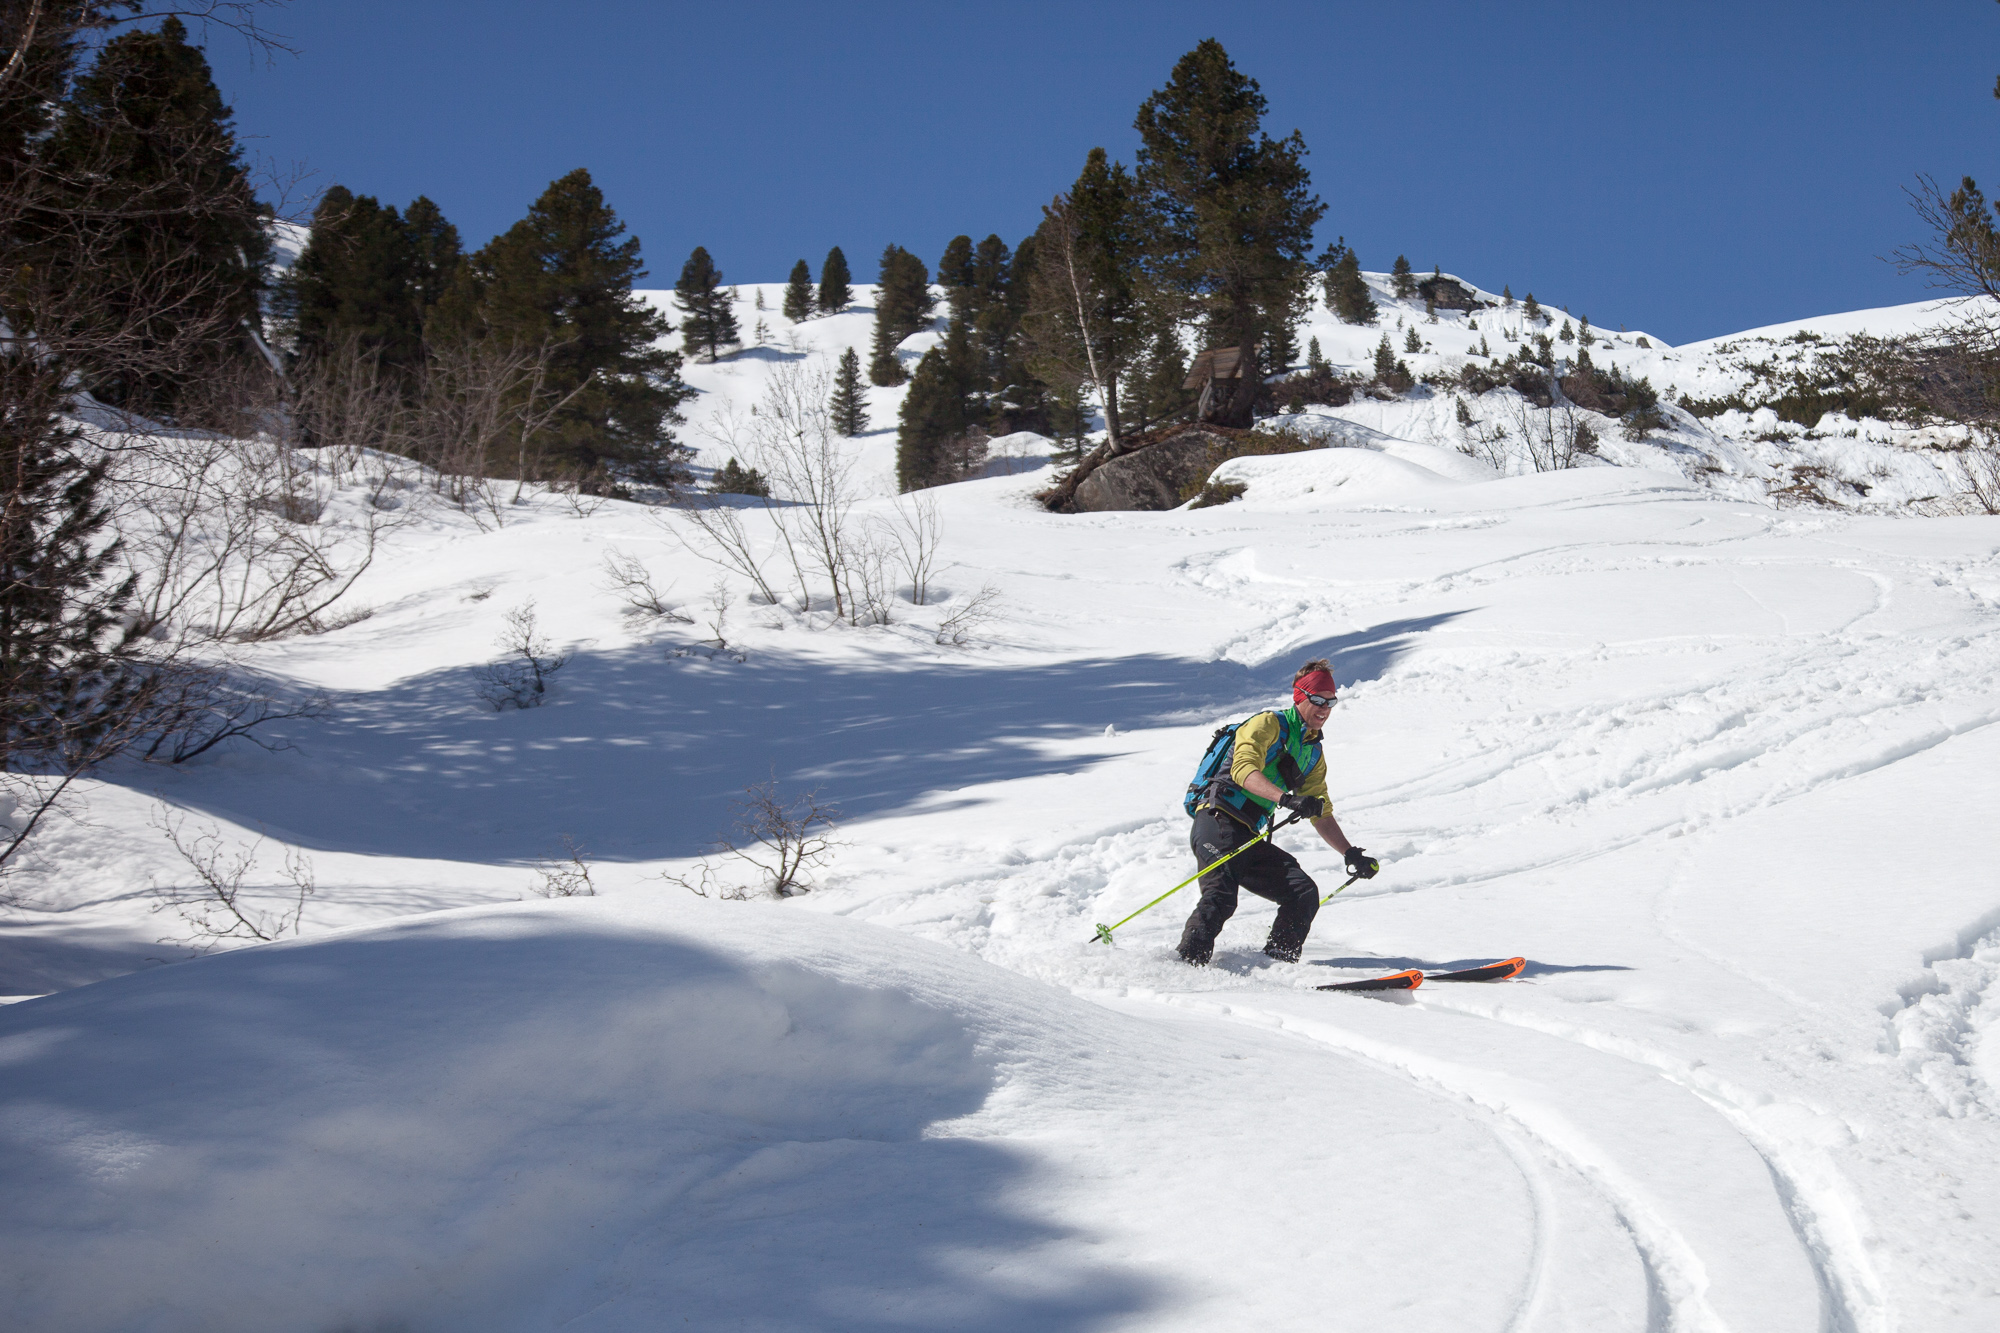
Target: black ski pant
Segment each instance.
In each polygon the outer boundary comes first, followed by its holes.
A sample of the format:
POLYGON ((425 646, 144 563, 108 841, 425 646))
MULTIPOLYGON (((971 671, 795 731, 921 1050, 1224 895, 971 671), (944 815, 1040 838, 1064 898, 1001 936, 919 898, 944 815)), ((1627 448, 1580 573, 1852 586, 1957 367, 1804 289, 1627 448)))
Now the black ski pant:
MULTIPOLYGON (((1297 961, 1319 906, 1318 886, 1293 857, 1266 839, 1200 877, 1200 898, 1186 924, 1178 950, 1183 961, 1208 964, 1219 932, 1237 909, 1239 888, 1280 905, 1264 952, 1282 961, 1297 961)), ((1190 842, 1199 865, 1209 866, 1253 839, 1255 833, 1236 819, 1213 809, 1202 809, 1194 816, 1190 842)))

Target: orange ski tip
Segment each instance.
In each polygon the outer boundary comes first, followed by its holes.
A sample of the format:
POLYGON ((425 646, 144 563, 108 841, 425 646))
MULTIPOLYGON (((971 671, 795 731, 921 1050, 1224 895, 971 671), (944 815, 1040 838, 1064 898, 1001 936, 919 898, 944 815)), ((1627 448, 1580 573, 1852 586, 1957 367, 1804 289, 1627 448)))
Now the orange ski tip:
POLYGON ((1518 976, 1525 967, 1525 957, 1516 957, 1503 960, 1498 966, 1504 967, 1506 970, 1499 979, 1506 979, 1518 976))
POLYGON ((1414 990, 1423 984, 1424 976, 1420 969, 1412 969, 1394 975, 1408 979, 1408 989, 1414 990))

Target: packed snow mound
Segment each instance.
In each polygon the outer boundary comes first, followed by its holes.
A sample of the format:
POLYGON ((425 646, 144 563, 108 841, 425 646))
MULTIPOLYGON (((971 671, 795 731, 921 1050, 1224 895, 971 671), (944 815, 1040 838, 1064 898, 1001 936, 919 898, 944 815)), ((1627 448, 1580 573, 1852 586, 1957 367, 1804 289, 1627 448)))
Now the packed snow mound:
POLYGON ((1279 1036, 1206 1029, 1171 1013, 1122 1014, 940 945, 775 904, 706 903, 658 889, 642 899, 533 902, 445 912, 163 968, 0 1010, 0 1189, 11 1202, 0 1227, 9 1329, 19 1333, 262 1333, 356 1328, 448 1331, 834 1328, 1213 1328, 1246 1306, 1298 1326, 1333 1285, 1370 1322, 1413 1308, 1440 1322, 1457 1309, 1502 1318, 1527 1240, 1487 1242, 1456 1284, 1422 1278, 1440 1235, 1475 1244, 1448 1219, 1391 1216, 1332 1246, 1353 1200, 1466 1187, 1504 1208, 1528 1206, 1516 1166, 1489 1135, 1425 1093, 1279 1036), (1200 1148, 1262 1089, 1378 1123, 1443 1156, 1301 1145, 1301 1133, 1265 1134, 1207 1162, 1200 1148), (1293 1242, 1270 1245, 1267 1185, 1282 1178, 1296 1193, 1283 1218, 1293 1242), (1187 1200, 1199 1199, 1204 1225, 1186 1226, 1187 1200))
POLYGON ((1727 345, 1749 341, 1778 342, 1793 340, 1803 333, 1830 339, 1861 335, 1879 338, 1900 337, 1927 332, 1969 315, 1990 315, 2000 311, 2000 303, 1986 297, 1970 298, 1943 298, 1818 316, 1782 322, 1679 345, 1674 350, 1684 356, 1696 356, 1727 345))
POLYGON ((1414 462, 1382 452, 1351 448, 1331 448, 1287 455, 1241 457, 1220 465, 1212 475, 1217 483, 1240 483, 1249 488, 1246 494, 1261 503, 1307 502, 1334 505, 1412 501, 1461 482, 1414 462))

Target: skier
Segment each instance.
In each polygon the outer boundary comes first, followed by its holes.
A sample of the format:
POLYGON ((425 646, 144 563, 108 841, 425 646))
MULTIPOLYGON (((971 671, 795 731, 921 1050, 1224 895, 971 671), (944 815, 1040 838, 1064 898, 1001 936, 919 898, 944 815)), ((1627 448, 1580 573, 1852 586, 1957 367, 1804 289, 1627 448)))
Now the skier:
MULTIPOLYGON (((1210 865, 1242 846, 1270 823, 1278 806, 1304 817, 1328 845, 1344 855, 1348 872, 1363 879, 1375 877, 1380 863, 1349 842, 1328 808, 1326 766, 1322 750, 1322 730, 1336 701, 1336 683, 1326 659, 1307 661, 1294 675, 1292 708, 1259 713, 1238 726, 1226 771, 1217 773, 1195 809, 1190 841, 1199 865, 1210 865)), ((1187 922, 1177 952, 1190 965, 1208 965, 1218 933, 1237 908, 1239 888, 1280 904, 1264 952, 1280 962, 1296 962, 1319 906, 1319 889, 1294 858, 1267 839, 1200 878, 1201 896, 1187 922)))

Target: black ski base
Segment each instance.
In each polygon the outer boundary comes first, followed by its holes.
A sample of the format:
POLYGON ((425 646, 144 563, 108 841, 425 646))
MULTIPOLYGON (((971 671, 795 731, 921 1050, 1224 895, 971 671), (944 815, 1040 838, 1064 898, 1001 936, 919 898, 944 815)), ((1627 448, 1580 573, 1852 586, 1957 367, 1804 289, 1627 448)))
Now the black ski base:
POLYGON ((1425 974, 1425 981, 1472 982, 1510 979, 1518 975, 1525 966, 1525 958, 1515 957, 1489 965, 1447 972, 1425 974))
POLYGON ((1420 971, 1410 970, 1385 976, 1354 981, 1322 985, 1315 988, 1324 991, 1383 991, 1416 989, 1426 979, 1420 971))

